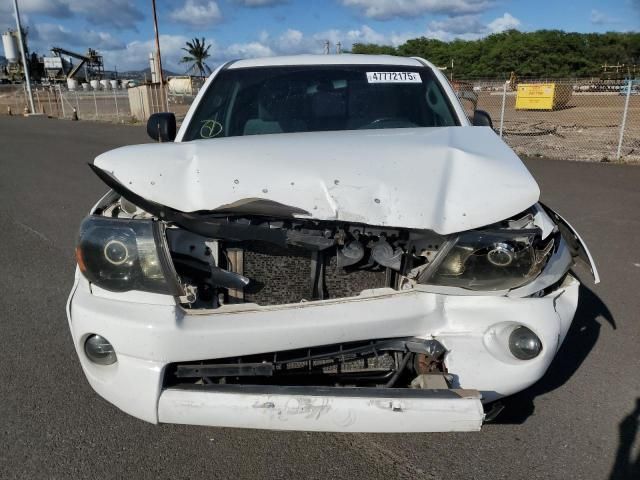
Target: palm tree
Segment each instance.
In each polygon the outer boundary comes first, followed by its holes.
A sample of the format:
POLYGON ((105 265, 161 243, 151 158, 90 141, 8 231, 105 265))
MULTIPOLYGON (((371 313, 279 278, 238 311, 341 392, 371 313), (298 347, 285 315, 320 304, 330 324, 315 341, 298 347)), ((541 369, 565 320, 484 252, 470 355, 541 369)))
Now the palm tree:
POLYGON ((195 38, 191 41, 186 41, 187 48, 182 48, 188 55, 184 56, 180 61, 180 63, 187 63, 191 64, 187 71, 187 72, 194 71, 198 71, 203 78, 207 73, 211 73, 211 68, 205 63, 206 59, 210 57, 209 50, 211 47, 211 43, 205 47, 205 37, 201 39, 195 38))

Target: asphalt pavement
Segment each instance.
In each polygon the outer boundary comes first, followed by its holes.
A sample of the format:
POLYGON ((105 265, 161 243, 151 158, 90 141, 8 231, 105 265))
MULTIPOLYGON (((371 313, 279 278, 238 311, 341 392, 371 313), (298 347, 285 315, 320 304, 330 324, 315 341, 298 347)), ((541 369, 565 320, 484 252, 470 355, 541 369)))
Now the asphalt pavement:
POLYGON ((0 124, 0 479, 80 478, 365 479, 421 478, 426 479, 640 479, 639 458, 640 374, 640 167, 531 159, 526 162, 541 186, 543 200, 562 214, 579 230, 596 258, 603 282, 595 287, 586 270, 576 269, 584 284, 578 313, 563 347, 545 377, 533 387, 510 399, 498 423, 485 425, 480 433, 432 434, 352 434, 294 433, 147 424, 119 411, 92 391, 79 366, 67 326, 65 303, 73 280, 75 236, 81 219, 107 188, 85 166, 99 153, 120 146, 148 141, 143 127, 2 116, 0 124))

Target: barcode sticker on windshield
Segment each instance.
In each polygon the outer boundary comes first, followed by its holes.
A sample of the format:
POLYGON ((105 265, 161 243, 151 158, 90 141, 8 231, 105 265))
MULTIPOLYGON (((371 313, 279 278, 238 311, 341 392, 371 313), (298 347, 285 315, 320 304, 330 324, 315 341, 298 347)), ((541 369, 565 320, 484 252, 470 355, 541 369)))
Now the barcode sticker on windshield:
POLYGON ((422 83, 422 81, 419 73, 413 72, 367 72, 367 77, 368 83, 422 83))

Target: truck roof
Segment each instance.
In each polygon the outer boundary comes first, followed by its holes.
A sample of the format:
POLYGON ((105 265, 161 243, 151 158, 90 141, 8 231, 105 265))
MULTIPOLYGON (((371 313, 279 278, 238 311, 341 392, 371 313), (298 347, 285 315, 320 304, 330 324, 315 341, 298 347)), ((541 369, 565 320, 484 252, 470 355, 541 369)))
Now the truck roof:
POLYGON ((281 56, 238 60, 230 65, 228 69, 235 69, 257 67, 280 66, 315 65, 383 65, 396 66, 417 67, 424 66, 423 63, 414 58, 386 55, 343 54, 317 55, 304 54, 304 55, 281 56))

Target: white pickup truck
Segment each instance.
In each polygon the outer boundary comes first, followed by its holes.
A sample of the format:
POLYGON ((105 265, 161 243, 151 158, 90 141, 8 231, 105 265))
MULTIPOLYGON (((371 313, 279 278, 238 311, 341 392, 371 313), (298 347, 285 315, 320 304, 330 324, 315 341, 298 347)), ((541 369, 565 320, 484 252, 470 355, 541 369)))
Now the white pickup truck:
POLYGON ((95 391, 124 411, 148 422, 294 430, 361 432, 476 431, 496 409, 496 400, 527 388, 544 375, 567 333, 577 306, 579 283, 569 271, 577 259, 583 261, 598 280, 594 263, 577 233, 557 214, 539 202, 539 187, 518 157, 492 130, 489 115, 479 110, 468 120, 447 79, 430 62, 417 58, 352 55, 304 56, 232 61, 215 70, 200 92, 177 133, 173 113, 153 114, 147 132, 160 143, 124 147, 99 155, 91 167, 110 189, 82 223, 76 251, 78 267, 67 308, 70 329, 83 370, 95 391))

